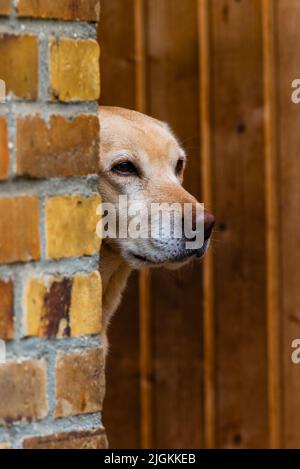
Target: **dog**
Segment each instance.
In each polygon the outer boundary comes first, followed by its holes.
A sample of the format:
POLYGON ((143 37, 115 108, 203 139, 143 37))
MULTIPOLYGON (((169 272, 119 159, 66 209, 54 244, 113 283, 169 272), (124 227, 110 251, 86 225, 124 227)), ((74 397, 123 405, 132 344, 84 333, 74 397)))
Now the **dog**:
MULTIPOLYGON (((198 249, 187 249, 185 236, 178 238, 162 236, 141 238, 104 238, 100 254, 100 270, 103 286, 103 330, 102 335, 103 345, 106 355, 108 350, 107 329, 111 318, 118 307, 129 275, 132 270, 153 267, 178 268, 197 257, 202 257, 208 249, 215 220, 213 216, 200 205, 194 197, 182 187, 183 177, 186 164, 186 153, 167 124, 138 112, 121 108, 101 106, 100 111, 100 158, 99 191, 103 203, 116 207, 117 222, 120 223, 121 212, 118 204, 119 196, 127 196, 129 205, 140 203, 147 207, 152 203, 174 203, 181 208, 185 204, 192 206, 192 226, 196 227, 197 217, 202 217, 204 228, 204 241, 198 249), (197 211, 198 207, 202 208, 199 215, 197 211)), ((154 218, 154 225, 159 221, 154 218)))

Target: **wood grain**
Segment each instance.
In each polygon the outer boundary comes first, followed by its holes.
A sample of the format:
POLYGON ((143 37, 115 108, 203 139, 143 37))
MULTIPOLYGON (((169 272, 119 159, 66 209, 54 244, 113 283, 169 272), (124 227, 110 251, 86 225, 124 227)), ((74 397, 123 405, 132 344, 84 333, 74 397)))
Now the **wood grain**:
POLYGON ((281 323, 281 292, 280 288, 281 280, 280 274, 281 252, 278 248, 280 244, 279 181, 279 162, 278 119, 279 111, 277 95, 278 91, 278 81, 277 70, 278 64, 276 52, 277 40, 277 19, 276 0, 266 0, 262 1, 263 27, 264 95, 265 137, 265 184, 267 224, 266 229, 267 255, 266 259, 267 277, 267 314, 268 322, 267 327, 268 339, 269 415, 269 443, 271 448, 282 448, 282 394, 281 389, 282 369, 281 362, 282 346, 281 323))
MULTIPOLYGON (((140 394, 141 416, 140 424, 141 432, 141 448, 146 449, 153 447, 153 400, 152 371, 151 321, 151 276, 149 270, 142 270, 139 274, 139 310, 140 332, 140 394)), ((134 26, 135 32, 135 59, 136 81, 136 110, 143 113, 147 113, 148 108, 147 104, 146 49, 147 21, 146 23, 146 4, 145 0, 134 0, 135 20, 134 26)))
MULTIPOLYGON (((213 191, 212 168, 212 117, 211 113, 212 109, 211 70, 211 40, 210 33, 211 15, 210 4, 208 0, 198 0, 198 17, 199 53, 199 75, 200 99, 199 106, 201 118, 200 132, 201 138, 201 160, 202 174, 203 200, 207 209, 213 213, 213 191)), ((211 249, 206 256, 204 261, 203 282, 203 323, 204 335, 203 339, 204 349, 204 442, 205 448, 210 449, 214 448, 216 444, 216 371, 215 353, 216 349, 214 307, 214 278, 213 253, 211 249)))
POLYGON ((103 0, 101 3, 101 21, 99 25, 98 36, 101 47, 101 105, 119 106, 134 109, 135 107, 136 74, 135 61, 135 50, 134 7, 133 0, 103 0))
MULTIPOLYGON (((196 264, 178 272, 169 272, 162 270, 152 271, 152 331, 154 370, 154 443, 156 448, 198 448, 203 444, 203 378, 202 277, 200 265, 196 264)), ((147 62, 148 90, 148 107, 150 114, 169 123, 179 137, 189 154, 189 161, 184 185, 201 200, 199 128, 198 45, 197 12, 197 0, 183 2, 179 0, 148 0, 148 58, 147 62)))
POLYGON ((213 171, 212 175, 215 213, 218 223, 220 241, 215 249, 214 275, 217 393, 217 434, 216 447, 254 448, 268 447, 268 412, 266 290, 266 230, 263 107, 262 28, 261 5, 260 0, 224 1, 212 0, 211 5, 212 16, 211 30, 213 139, 213 171))
POLYGON ((291 363, 291 341, 300 337, 300 231, 297 223, 300 203, 299 138, 300 107, 291 102, 291 82, 299 76, 299 43, 300 2, 295 0, 102 0, 102 17, 100 35, 102 50, 102 103, 135 108, 169 122, 190 155, 185 186, 211 209, 218 219, 211 251, 201 268, 196 264, 178 272, 153 271, 150 281, 149 274, 133 275, 121 309, 114 320, 110 335, 112 350, 108 366, 108 388, 103 417, 112 447, 195 448, 232 448, 300 447, 300 376, 297 366, 291 363))

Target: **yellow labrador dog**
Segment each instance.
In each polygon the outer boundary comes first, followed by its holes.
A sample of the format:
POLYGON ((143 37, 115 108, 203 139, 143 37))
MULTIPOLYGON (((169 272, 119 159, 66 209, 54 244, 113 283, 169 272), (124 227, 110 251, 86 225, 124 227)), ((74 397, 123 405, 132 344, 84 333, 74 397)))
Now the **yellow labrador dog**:
MULTIPOLYGON (((119 228, 121 218, 125 216, 125 209, 120 209, 120 196, 126 197, 129 208, 139 203, 145 207, 159 203, 175 204, 175 210, 183 224, 186 212, 180 210, 185 204, 191 207, 192 227, 196 229, 198 218, 202 218, 203 239, 201 245, 194 249, 188 248, 184 234, 180 237, 164 236, 164 226, 162 231, 153 230, 159 235, 139 237, 133 236, 122 237, 118 236, 106 237, 103 241, 100 256, 100 268, 103 284, 103 344, 107 352, 107 327, 112 316, 121 301, 121 297, 131 270, 161 266, 176 269, 196 257, 202 257, 207 250, 214 223, 214 217, 204 209, 202 205, 182 187, 184 169, 186 164, 186 154, 167 124, 137 112, 120 108, 100 107, 101 143, 99 189, 103 203, 116 208, 116 221, 119 228)), ((155 217, 152 223, 155 229, 162 218, 155 217)))

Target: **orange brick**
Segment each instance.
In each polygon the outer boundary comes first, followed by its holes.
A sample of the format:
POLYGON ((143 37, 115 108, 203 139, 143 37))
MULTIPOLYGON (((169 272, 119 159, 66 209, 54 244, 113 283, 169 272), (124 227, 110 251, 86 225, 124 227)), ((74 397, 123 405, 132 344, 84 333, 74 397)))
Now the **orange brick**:
POLYGON ((51 258, 75 257, 77 256, 92 255, 99 252, 101 241, 96 233, 96 227, 98 219, 96 211, 101 199, 97 194, 89 197, 81 196, 58 196, 47 199, 45 211, 46 217, 46 244, 47 256, 51 258))
POLYGON ((38 437, 26 438, 23 442, 23 448, 26 449, 108 449, 108 444, 104 428, 99 428, 99 429, 88 431, 74 431, 38 437))
POLYGON ((40 116, 36 116, 20 118, 17 121, 17 174, 37 178, 64 177, 86 175, 92 173, 98 173, 99 163, 99 120, 97 116, 89 115, 80 115, 71 120, 64 117, 55 115, 51 117, 48 125, 40 116))
POLYGON ((0 116, 0 180, 4 180, 7 179, 8 175, 9 160, 8 143, 8 132, 7 123, 4 117, 0 116))
POLYGON ((81 275, 77 274, 72 278, 51 277, 46 282, 40 278, 33 278, 28 282, 25 295, 26 301, 26 336, 51 337, 61 337, 78 336, 101 333, 101 284, 100 275, 97 271, 87 275, 81 275))
POLYGON ((11 0, 1 0, 0 3, 0 16, 6 16, 10 14, 11 12, 11 0))
POLYGON ((98 42, 92 39, 82 40, 77 40, 65 38, 59 39, 51 39, 49 43, 50 53, 50 78, 53 97, 65 102, 76 101, 85 101, 98 100, 100 93, 100 82, 99 59, 100 52, 98 42))
POLYGON ((99 20, 100 12, 100 0, 62 0, 58 1, 48 0, 19 0, 17 7, 18 16, 22 17, 43 18, 70 20, 92 21, 96 22, 99 20))
POLYGON ((55 413, 56 417, 62 417, 97 412, 101 410, 104 396, 105 381, 103 353, 101 349, 94 349, 77 353, 58 356, 56 366, 56 408, 55 413))
POLYGON ((46 417, 48 410, 48 405, 46 395, 46 369, 44 361, 40 360, 28 360, 21 363, 8 363, 0 365, 0 422, 3 424, 9 424, 18 421, 25 420, 29 421, 42 419, 46 417))
POLYGON ((13 338, 14 334, 13 307, 13 285, 12 281, 8 281, 0 280, 0 338, 5 340, 13 338))
POLYGON ((39 221, 39 200, 35 197, 18 197, 14 198, 0 198, 0 263, 11 263, 19 261, 24 262, 31 260, 38 260, 40 256, 39 221))
POLYGON ((24 99, 35 100, 37 99, 38 91, 38 47, 37 38, 32 35, 21 35, 19 36, 5 33, 0 35, 0 77, 5 81, 7 92, 12 92, 16 97, 24 99))

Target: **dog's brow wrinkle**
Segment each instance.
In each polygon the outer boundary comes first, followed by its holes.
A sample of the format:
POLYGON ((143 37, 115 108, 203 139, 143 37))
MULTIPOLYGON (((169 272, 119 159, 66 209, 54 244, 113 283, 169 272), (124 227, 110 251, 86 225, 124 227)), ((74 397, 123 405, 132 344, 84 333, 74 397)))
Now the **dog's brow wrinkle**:
POLYGON ((118 151, 114 153, 113 153, 112 157, 114 160, 121 157, 126 157, 130 158, 135 156, 129 151, 127 150, 121 150, 119 151, 118 151))

